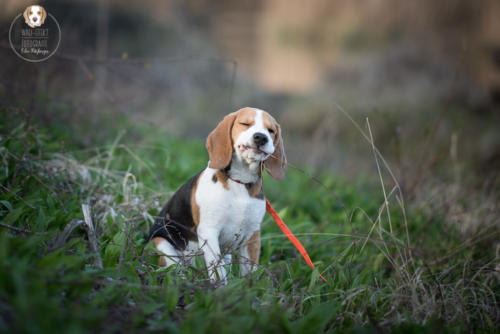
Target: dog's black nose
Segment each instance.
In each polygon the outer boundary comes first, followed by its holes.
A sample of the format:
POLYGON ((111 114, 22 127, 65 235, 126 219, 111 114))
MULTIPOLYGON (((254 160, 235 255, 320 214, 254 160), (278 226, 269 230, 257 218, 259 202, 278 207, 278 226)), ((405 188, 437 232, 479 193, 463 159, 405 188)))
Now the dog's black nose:
POLYGON ((265 134, 257 132, 253 136, 254 141, 258 148, 259 147, 264 145, 268 142, 268 138, 265 134))
POLYGON ((37 21, 37 17, 33 17, 33 21, 36 22, 37 21))

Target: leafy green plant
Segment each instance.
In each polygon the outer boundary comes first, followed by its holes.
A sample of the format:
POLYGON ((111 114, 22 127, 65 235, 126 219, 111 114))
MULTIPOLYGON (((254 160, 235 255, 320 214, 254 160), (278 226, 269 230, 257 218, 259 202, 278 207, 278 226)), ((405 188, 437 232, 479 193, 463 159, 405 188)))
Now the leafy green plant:
MULTIPOLYGON (((206 165, 207 155, 201 142, 176 139, 150 126, 135 123, 128 126, 134 133, 134 140, 127 140, 127 133, 119 133, 115 139, 100 147, 86 147, 76 134, 56 131, 33 124, 22 112, 6 110, 2 114, 0 148, 0 330, 34 332, 145 331, 190 332, 280 332, 293 333, 390 328, 395 331, 495 330, 499 323, 498 298, 499 284, 494 259, 480 244, 498 238, 498 229, 483 231, 467 239, 447 225, 445 230, 438 215, 427 215, 420 210, 406 207, 395 185, 382 179, 386 194, 363 181, 352 185, 329 174, 306 169, 328 188, 318 185, 305 174, 290 167, 284 184, 264 177, 265 193, 281 216, 307 249, 318 270, 312 272, 269 216, 265 217, 262 228, 262 255, 259 269, 247 277, 239 277, 238 263, 231 265, 228 285, 216 288, 210 284, 201 258, 193 267, 173 266, 162 270, 157 264, 158 254, 144 238, 161 206, 186 179, 206 165), (103 268, 97 268, 85 228, 76 227, 60 248, 54 247, 64 228, 73 220, 83 220, 81 204, 91 205, 103 268), (327 284, 318 279, 319 272, 328 279, 327 284)), ((375 159, 380 159, 374 146, 375 159)))

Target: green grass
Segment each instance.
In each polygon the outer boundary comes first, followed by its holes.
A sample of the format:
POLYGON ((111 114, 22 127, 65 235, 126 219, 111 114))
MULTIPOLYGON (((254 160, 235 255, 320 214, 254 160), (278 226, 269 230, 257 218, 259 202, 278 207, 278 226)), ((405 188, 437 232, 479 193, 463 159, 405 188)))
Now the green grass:
MULTIPOLYGON (((217 288, 210 285, 201 259, 197 259, 197 267, 185 268, 180 266, 159 270, 155 250, 143 241, 154 217, 173 191, 195 173, 205 167, 208 159, 203 142, 176 139, 154 127, 131 122, 125 118, 105 123, 115 137, 99 144, 88 144, 82 133, 61 124, 39 125, 18 111, 2 110, 0 156, 0 332, 133 332, 156 331, 196 333, 272 332, 277 333, 331 332, 344 331, 360 332, 389 328, 395 332, 438 332, 475 331, 494 332, 499 325, 498 296, 499 286, 494 255, 488 248, 498 237, 498 229, 485 229, 470 237, 462 235, 437 214, 430 216, 400 204, 397 190, 389 199, 391 227, 385 209, 381 210, 384 199, 380 188, 363 179, 355 184, 347 183, 340 177, 307 169, 328 187, 328 192, 299 171, 289 168, 286 182, 277 182, 268 177, 264 179, 265 194, 290 228, 304 244, 317 268, 313 272, 267 214, 263 223, 260 267, 251 276, 240 279, 238 265, 232 266, 227 285, 217 288), (62 248, 54 249, 55 239, 72 219, 83 219, 81 204, 89 204, 92 208, 104 269, 97 269, 84 228, 76 228, 62 248), (318 271, 329 280, 324 284, 318 277, 318 271)), ((106 125, 93 131, 105 131, 106 125)))

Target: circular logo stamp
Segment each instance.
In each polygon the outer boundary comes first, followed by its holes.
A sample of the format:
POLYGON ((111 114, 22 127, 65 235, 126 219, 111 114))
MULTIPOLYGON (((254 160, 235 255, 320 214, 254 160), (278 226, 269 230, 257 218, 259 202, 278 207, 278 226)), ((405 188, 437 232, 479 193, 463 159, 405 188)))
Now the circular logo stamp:
POLYGON ((30 62, 39 62, 44 61, 51 57, 57 50, 59 46, 61 38, 61 30, 59 24, 53 15, 47 12, 42 6, 37 5, 27 6, 24 12, 15 17, 11 24, 9 32, 9 40, 11 48, 20 58, 30 62))

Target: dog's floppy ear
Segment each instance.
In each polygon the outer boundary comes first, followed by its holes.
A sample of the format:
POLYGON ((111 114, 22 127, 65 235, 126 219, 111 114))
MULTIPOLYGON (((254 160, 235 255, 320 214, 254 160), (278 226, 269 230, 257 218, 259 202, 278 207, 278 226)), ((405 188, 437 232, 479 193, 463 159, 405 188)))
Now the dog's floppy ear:
POLYGON ((276 123, 277 132, 276 137, 278 142, 274 143, 275 149, 273 153, 265 162, 265 167, 268 173, 275 179, 282 181, 285 177, 285 169, 287 164, 286 155, 285 156, 283 141, 281 133, 281 127, 276 123))
POLYGON ((28 14, 31 7, 32 6, 28 6, 25 10, 23 14, 23 16, 25 19, 25 23, 29 25, 30 24, 29 20, 29 16, 28 15, 30 14, 28 14))
POLYGON ((46 10, 42 7, 40 7, 42 12, 41 24, 43 24, 47 16, 47 14, 46 10))
POLYGON ((224 169, 229 165, 231 161, 233 148, 232 145, 231 131, 236 117, 236 113, 231 113, 225 117, 209 135, 206 142, 206 147, 208 151, 210 160, 209 164, 209 168, 218 169, 224 169))

